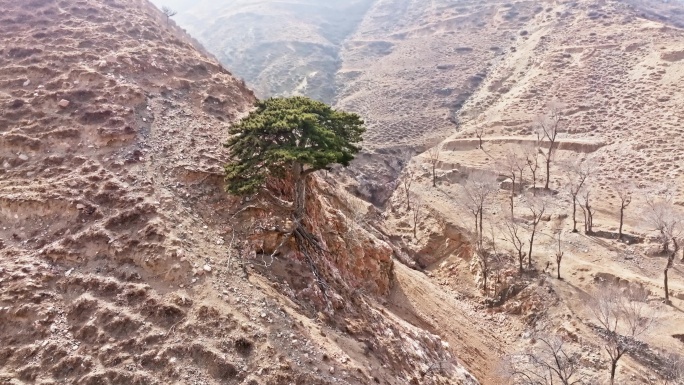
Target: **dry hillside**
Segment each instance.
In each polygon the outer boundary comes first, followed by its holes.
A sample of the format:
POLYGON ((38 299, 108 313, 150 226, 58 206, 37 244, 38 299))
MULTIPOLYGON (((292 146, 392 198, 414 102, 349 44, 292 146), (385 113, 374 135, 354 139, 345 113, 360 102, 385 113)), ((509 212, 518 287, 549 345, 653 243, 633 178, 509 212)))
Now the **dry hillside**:
MULTIPOLYGON (((314 180, 309 188, 322 193, 310 195, 310 224, 326 249, 313 264, 317 273, 290 244, 274 257, 271 252, 280 241, 277 229, 288 224, 288 215, 258 200, 242 201, 224 193, 221 167, 227 155, 221 145, 228 125, 250 110, 255 95, 213 59, 199 52, 191 39, 171 24, 150 3, 140 0, 35 0, 18 2, 6 0, 0 1, 0 238, 0 383, 5 384, 387 384, 468 384, 477 382, 458 362, 454 351, 437 334, 416 326, 386 306, 393 280, 393 251, 381 231, 373 234, 354 224, 349 206, 368 207, 343 193, 332 181, 314 180), (346 242, 345 234, 353 234, 354 244, 346 242)), ((284 197, 292 191, 286 183, 271 187, 284 197)))
MULTIPOLYGON (((602 281, 620 287, 636 287, 648 290, 647 311, 659 321, 643 339, 643 349, 628 356, 618 374, 619 384, 660 384, 663 367, 657 361, 667 352, 682 352, 682 309, 684 281, 679 253, 670 272, 669 290, 673 306, 663 305, 663 270, 668 262, 660 250, 658 233, 646 219, 647 200, 674 194, 674 211, 680 211, 684 201, 682 160, 684 149, 676 138, 682 135, 682 96, 679 88, 684 80, 684 31, 666 20, 656 21, 640 7, 649 2, 603 2, 591 0, 551 4, 528 22, 512 43, 508 53, 493 67, 478 89, 458 113, 463 128, 438 144, 437 187, 433 187, 429 150, 414 159, 402 179, 413 178, 414 201, 423 203, 417 240, 412 233, 415 209, 408 211, 402 182, 389 203, 388 226, 404 232, 403 238, 418 251, 417 258, 441 281, 460 290, 472 290, 472 286, 461 283, 473 273, 478 295, 483 295, 482 268, 476 257, 460 249, 436 249, 433 241, 449 234, 469 234, 474 224, 464 196, 466 181, 476 170, 491 174, 500 183, 485 209, 485 229, 490 223, 496 247, 506 250, 510 258, 494 268, 505 280, 489 283, 488 289, 494 292, 517 287, 523 290, 497 309, 506 313, 522 315, 527 324, 521 338, 506 348, 511 352, 526 350, 535 342, 525 337, 540 331, 562 336, 586 363, 586 375, 597 376, 593 383, 604 383, 607 358, 594 328, 597 322, 589 308, 590 296, 602 281), (530 280, 514 279, 513 246, 505 240, 503 224, 508 216, 511 181, 503 163, 507 153, 534 155, 539 121, 555 105, 561 108, 563 120, 551 169, 550 187, 554 195, 539 228, 533 260, 538 273, 530 280), (572 204, 567 190, 569 173, 561 165, 580 160, 593 166, 587 185, 594 213, 594 233, 585 234, 583 213, 578 207, 579 233, 572 233, 572 204), (618 194, 620 183, 626 181, 634 186, 631 202, 626 211, 624 243, 617 240, 620 201, 618 194), (564 280, 555 279, 557 235, 560 230, 564 255, 562 269, 564 280), (484 132, 482 148, 477 138, 478 132, 484 132)), ((528 204, 534 183, 531 170, 525 165, 514 201, 514 216, 521 221, 523 238, 529 243, 531 214, 528 204)), ((537 155, 541 163, 536 186, 544 186, 543 156, 537 155)), ((549 141, 540 148, 545 152, 549 141)))
MULTIPOLYGON (((335 101, 337 106, 361 113, 369 124, 367 151, 356 160, 351 179, 337 172, 321 173, 309 182, 307 227, 320 239, 321 248, 310 260, 283 236, 292 225, 289 215, 264 196, 241 200, 224 193, 222 165, 229 157, 222 145, 229 125, 250 111, 256 96, 174 23, 145 0, 0 0, 0 183, 0 384, 387 384, 391 385, 504 384, 504 362, 518 352, 540 352, 539 333, 558 337, 576 358, 586 384, 607 384, 606 337, 588 306, 601 283, 646 293, 637 306, 657 321, 618 365, 618 384, 662 384, 668 372, 667 354, 682 352, 684 292, 681 249, 669 273, 670 305, 663 303, 665 257, 656 230, 643 220, 646 201, 673 192, 676 213, 684 204, 681 86, 684 74, 684 32, 679 26, 681 2, 649 0, 512 1, 384 0, 347 2, 290 1, 231 2, 170 0, 180 23, 258 89, 258 94, 303 93, 335 101), (551 170, 548 206, 540 218, 531 267, 519 274, 511 245, 501 235, 509 213, 510 180, 502 165, 506 152, 538 157, 535 129, 551 104, 560 107, 563 124, 551 170), (579 160, 593 165, 590 182, 595 231, 586 233, 581 209, 577 232, 573 234, 566 165, 579 160), (482 171, 495 187, 483 210, 486 244, 494 258, 486 268, 476 249, 464 185, 475 171, 482 171), (616 188, 620 181, 634 181, 633 199, 626 211, 625 240, 616 240, 619 203, 616 188), (561 234, 563 280, 556 278, 557 233, 561 234), (436 183, 433 187, 429 150, 434 145, 436 183), (374 202, 375 206, 350 194, 349 189, 374 202)), ((513 213, 526 240, 530 235, 532 192, 543 196, 543 164, 534 183, 528 167, 517 181, 513 213)), ((275 196, 290 198, 293 185, 284 180, 267 186, 275 196)))
POLYGON ((276 96, 290 94, 304 94, 331 104, 336 94, 335 75, 339 69, 341 44, 348 35, 352 33, 372 2, 371 0, 297 0, 284 2, 271 0, 257 2, 250 0, 228 1, 197 1, 179 0, 171 1, 153 0, 159 6, 170 6, 179 12, 174 19, 193 36, 198 38, 225 66, 234 70, 237 76, 246 80, 259 97, 276 96))

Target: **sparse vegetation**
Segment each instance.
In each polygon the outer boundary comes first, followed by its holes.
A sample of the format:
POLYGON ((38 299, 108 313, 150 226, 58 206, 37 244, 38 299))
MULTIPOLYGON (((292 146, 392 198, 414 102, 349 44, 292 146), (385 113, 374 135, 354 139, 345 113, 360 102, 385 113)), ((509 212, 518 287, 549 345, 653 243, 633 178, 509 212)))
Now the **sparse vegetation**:
POLYGON ((441 150, 441 146, 435 146, 430 148, 427 152, 427 159, 431 167, 432 175, 432 183, 433 187, 436 187, 436 167, 439 162, 440 158, 441 150))
POLYGON ((166 16, 167 25, 167 27, 170 22, 170 18, 176 15, 177 13, 178 12, 174 10, 167 6, 162 6, 161 10, 164 15, 166 16))
POLYGON ((412 170, 408 169, 407 169, 403 179, 402 180, 403 189, 405 194, 406 199, 407 211, 411 211, 411 186, 414 180, 414 174, 412 170))
POLYGON ((557 250, 555 256, 556 265, 557 269, 557 279, 562 280, 560 270, 561 272, 561 263, 565 253, 562 250, 561 245, 561 241, 562 229, 558 229, 556 233, 557 245, 557 250))
POLYGON ((514 355, 506 362, 504 368, 511 384, 520 385, 552 385, 556 384, 567 385, 590 385, 589 379, 581 373, 582 364, 581 356, 568 350, 563 340, 557 337, 537 334, 534 338, 535 346, 514 355))
POLYGON ((584 217, 584 226, 585 234, 593 234, 593 220, 595 212, 595 209, 592 205, 592 192, 593 186, 590 184, 585 184, 580 192, 579 197, 580 207, 582 210, 584 217))
POLYGON ((514 248, 517 254, 517 259, 520 275, 522 275, 524 269, 523 266, 525 255, 524 249, 525 243, 523 236, 523 227, 514 217, 509 217, 504 220, 502 226, 504 231, 503 236, 514 248))
POLYGON ((566 182, 565 187, 571 198, 572 204, 572 208, 573 232, 577 232, 577 221, 576 217, 578 198, 591 174, 593 163, 589 160, 585 161, 580 159, 578 160, 568 160, 563 164, 566 175, 566 182))
POLYGON ((632 200, 632 196, 635 189, 633 184, 623 178, 614 186, 615 190, 620 202, 619 225, 618 239, 621 240, 623 239, 623 234, 624 214, 627 207, 631 204, 632 200))
POLYGON ((547 114, 538 118, 537 123, 537 138, 539 143, 543 143, 545 142, 548 147, 545 152, 541 151, 545 161, 546 167, 546 173, 545 190, 549 190, 551 161, 552 163, 557 147, 557 142, 559 134, 563 128, 565 121, 561 105, 557 103, 552 103, 547 114))
POLYGON ((548 195, 544 194, 540 194, 536 196, 528 195, 525 200, 526 207, 529 211, 531 215, 530 235, 528 255, 528 268, 532 268, 532 255, 535 236, 537 232, 539 223, 540 223, 550 204, 550 199, 548 195))
POLYGON ((484 209, 493 195, 498 189, 496 178, 492 173, 477 171, 470 174, 463 188, 463 195, 464 203, 468 209, 475 217, 475 231, 477 242, 482 247, 483 239, 483 233, 484 209))
POLYGON ((618 364, 621 358, 626 354, 636 349, 638 345, 638 338, 651 329, 657 318, 648 308, 646 303, 648 294, 643 288, 633 287, 622 290, 611 285, 604 284, 595 291, 590 303, 590 308, 598 325, 598 331, 600 336, 605 342, 604 348, 610 360, 610 385, 616 384, 618 364))
POLYGON ((520 155, 513 146, 507 146, 499 167, 505 175, 509 176, 511 180, 511 188, 509 200, 510 200, 510 212, 512 217, 514 214, 514 201, 516 193, 516 178, 519 182, 520 186, 522 186, 523 178, 523 172, 527 166, 527 160, 520 155))
POLYGON ((528 167, 532 174, 533 190, 533 194, 536 194, 537 173, 540 167, 539 162, 539 154, 541 153, 541 149, 539 146, 539 141, 537 141, 535 145, 531 146, 524 146, 524 152, 528 167))

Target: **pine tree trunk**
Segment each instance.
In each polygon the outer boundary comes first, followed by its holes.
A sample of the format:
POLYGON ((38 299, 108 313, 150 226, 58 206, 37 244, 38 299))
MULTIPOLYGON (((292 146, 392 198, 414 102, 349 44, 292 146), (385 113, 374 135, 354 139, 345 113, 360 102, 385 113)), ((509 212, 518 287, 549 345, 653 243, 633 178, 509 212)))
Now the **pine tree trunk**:
POLYGON ((299 225, 304 217, 305 215, 306 187, 305 179, 303 173, 303 165, 298 162, 293 162, 293 177, 295 185, 295 205, 294 203, 295 211, 295 222, 299 225))

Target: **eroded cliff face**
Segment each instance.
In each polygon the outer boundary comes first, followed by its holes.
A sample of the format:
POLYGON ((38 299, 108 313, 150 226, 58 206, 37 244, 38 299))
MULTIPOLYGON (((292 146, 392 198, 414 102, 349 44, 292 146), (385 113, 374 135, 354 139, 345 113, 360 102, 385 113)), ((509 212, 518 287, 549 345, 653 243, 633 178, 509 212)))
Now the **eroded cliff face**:
MULTIPOLYGON (((214 60, 197 51, 192 41, 147 2, 134 0, 76 1, 2 1, 0 9, 0 144, 0 383, 154 384, 191 383, 217 384, 372 383, 405 384, 409 381, 432 384, 469 383, 469 376, 437 336, 410 324, 385 309, 383 298, 392 288, 392 247, 353 221, 358 219, 335 184, 318 178, 310 183, 308 228, 320 241, 321 248, 312 264, 290 243, 269 259, 281 239, 290 215, 258 199, 245 201, 224 193, 222 165, 228 160, 222 145, 229 124, 248 112, 255 100, 253 93, 214 60), (424 376, 439 361, 445 370, 424 376)), ((288 185, 273 185, 273 192, 287 197, 288 185)))

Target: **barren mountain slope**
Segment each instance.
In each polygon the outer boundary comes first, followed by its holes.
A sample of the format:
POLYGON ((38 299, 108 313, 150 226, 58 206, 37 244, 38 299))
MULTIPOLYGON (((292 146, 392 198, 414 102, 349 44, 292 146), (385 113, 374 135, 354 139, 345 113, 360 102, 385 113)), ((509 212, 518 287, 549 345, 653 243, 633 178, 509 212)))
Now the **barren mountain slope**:
POLYGON ((338 76, 338 105, 367 115, 370 125, 369 140, 374 147, 386 147, 401 144, 421 144, 457 129, 456 111, 487 75, 489 69, 508 49, 508 41, 516 36, 521 26, 541 9, 539 2, 518 2, 505 5, 492 1, 461 1, 457 3, 446 1, 380 0, 373 5, 353 36, 345 44, 342 52, 343 64, 338 76))
MULTIPOLYGON (((0 383, 5 384, 301 384, 409 384, 468 384, 477 382, 456 360, 453 350, 437 336, 388 313, 382 303, 393 281, 392 247, 353 222, 352 197, 344 197, 334 182, 317 179, 310 183, 309 224, 325 251, 309 262, 291 244, 282 242, 279 229, 288 226, 289 215, 258 199, 244 202, 223 192, 222 167, 227 155, 221 146, 228 125, 247 112, 256 98, 214 60, 197 52, 189 38, 174 27, 151 4, 140 0, 34 0, 23 2, 1 0, 0 5, 0 129, 0 383)), ((292 185, 270 186, 283 198, 291 194, 292 185)))
POLYGON ((492 72, 481 89, 463 108, 464 130, 453 138, 473 137, 475 126, 486 126, 487 136, 522 136, 531 139, 537 117, 547 112, 548 103, 556 101, 566 108, 567 127, 560 138, 566 141, 578 140, 596 144, 580 151, 591 152, 597 149, 599 185, 604 191, 615 177, 629 178, 651 187, 669 180, 680 184, 684 171, 681 159, 684 155, 684 148, 679 141, 667 139, 682 135, 684 118, 680 86, 684 78, 684 30, 642 18, 635 11, 619 2, 582 1, 561 5, 537 16, 528 26, 529 34, 518 38, 515 46, 516 52, 508 56, 492 72))
MULTIPOLYGON (((669 274, 669 290, 674 306, 663 305, 663 273, 666 263, 656 230, 644 220, 645 198, 663 196, 669 184, 679 208, 684 204, 684 147, 679 139, 684 121, 680 85, 684 83, 684 30, 644 17, 641 10, 619 2, 585 0, 552 5, 525 24, 525 34, 517 37, 509 54, 493 67, 479 90, 466 102, 460 114, 463 129, 440 144, 440 159, 437 165, 437 187, 432 187, 432 175, 427 152, 411 161, 413 204, 423 203, 416 239, 412 232, 415 210, 407 211, 405 189, 399 188, 388 203, 387 228, 404 233, 403 239, 413 247, 418 261, 428 265, 433 276, 459 291, 472 290, 472 283, 464 280, 463 269, 473 271, 478 295, 483 295, 482 267, 459 248, 435 260, 431 241, 453 226, 465 233, 474 226, 462 189, 469 174, 477 169, 495 175, 502 184, 485 210, 485 234, 490 223, 498 249, 510 254, 503 266, 492 267, 498 278, 488 281, 489 293, 509 290, 511 283, 522 289, 496 310, 520 315, 528 323, 520 338, 508 346, 509 351, 529 351, 534 341, 525 337, 538 330, 555 334, 569 342, 567 348, 581 355, 587 374, 597 376, 596 383, 605 380, 607 363, 602 341, 593 328, 597 321, 588 308, 589 294, 598 289, 597 282, 608 282, 620 287, 643 287, 649 292, 646 315, 658 317, 657 325, 641 339, 647 344, 628 356, 618 371, 620 384, 658 383, 664 367, 658 364, 664 352, 681 352, 684 320, 681 310, 684 299, 684 276, 679 255, 669 274), (536 142, 537 117, 548 112, 548 103, 562 104, 565 121, 551 171, 551 187, 554 196, 539 227, 532 259, 539 274, 528 280, 517 280, 511 244, 505 240, 503 223, 509 214, 510 180, 501 164, 507 150, 523 155, 536 142), (582 209, 578 209, 579 233, 572 233, 572 205, 567 193, 567 175, 558 164, 583 159, 595 166, 588 183, 594 215, 594 233, 584 234, 582 209), (619 210, 616 183, 626 179, 637 187, 626 213, 626 241, 617 241, 619 210), (555 278, 556 233, 562 231, 562 281, 555 278), (484 143, 480 149, 476 129, 484 128, 484 143), (545 294, 528 297, 530 290, 545 294)), ((523 192, 516 194, 514 214, 522 224, 523 240, 529 245, 530 212, 523 192)), ((533 177, 528 167, 516 181, 517 187, 531 194, 533 177)), ((537 174, 536 187, 543 186, 544 166, 537 174)))
POLYGON ((335 99, 335 75, 340 65, 339 53, 341 42, 353 31, 372 1, 368 0, 346 0, 322 1, 314 0, 276 1, 272 0, 255 2, 251 0, 227 1, 193 1, 179 0, 170 3, 162 0, 154 0, 158 6, 172 5, 180 12, 175 18, 192 36, 196 37, 229 68, 233 69, 238 77, 244 78, 260 97, 302 94, 330 103, 335 99))

